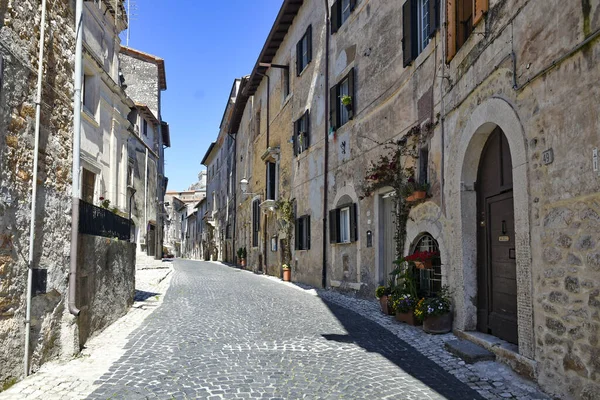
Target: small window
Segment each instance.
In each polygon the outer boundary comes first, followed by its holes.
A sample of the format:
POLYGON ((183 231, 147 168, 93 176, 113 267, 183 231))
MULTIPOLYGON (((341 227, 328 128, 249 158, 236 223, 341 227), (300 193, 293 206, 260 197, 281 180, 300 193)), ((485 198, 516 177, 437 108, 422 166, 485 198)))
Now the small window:
POLYGON ((310 24, 306 32, 297 44, 297 75, 299 76, 311 61, 312 59, 312 27, 310 24))
POLYGON ((96 174, 84 168, 83 167, 82 180, 82 192, 81 196, 82 200, 88 203, 93 204, 94 198, 95 184, 95 180, 96 174))
POLYGON ((357 203, 346 205, 344 205, 330 211, 329 214, 330 243, 350 243, 356 241, 358 237, 357 230, 357 203))
POLYGON ((276 200, 277 184, 277 167, 276 163, 271 162, 267 162, 267 189, 266 200, 276 200))
POLYGON ((348 121, 353 119, 356 105, 355 96, 355 73, 353 67, 348 74, 336 85, 330 89, 330 122, 332 127, 336 129, 347 123, 348 121), (344 104, 344 98, 351 100, 349 104, 344 104))
POLYGON ((310 124, 309 111, 307 110, 294 124, 294 132, 293 141, 294 151, 294 155, 298 155, 304 151, 309 147, 310 143, 310 124))
POLYGON ((331 8, 331 30, 332 34, 338 31, 339 29, 349 18, 356 5, 356 0, 336 0, 333 4, 331 8))
POLYGON ((258 199, 252 202, 252 247, 258 247, 258 242, 260 226, 260 203, 258 199))
POLYGON ((82 94, 83 108, 93 115, 95 115, 96 107, 95 103, 94 90, 94 84, 93 86, 94 78, 92 75, 85 74, 84 76, 82 88, 83 93, 82 94))
POLYGON ((289 68, 281 68, 280 71, 281 71, 282 87, 282 92, 283 102, 289 96, 290 92, 290 79, 289 68))
POLYGON ((310 215, 306 215, 296 219, 295 230, 295 236, 296 250, 310 250, 310 215))
POLYGON ((428 45, 431 37, 439 27, 440 13, 439 15, 440 0, 407 0, 404 4, 402 9, 403 17, 403 33, 402 46, 404 67, 408 66, 428 45))
POLYGON ((255 136, 256 138, 259 134, 260 136, 261 124, 261 111, 259 107, 255 115, 255 136))
POLYGON ((425 184, 429 182, 429 159, 428 161, 429 152, 428 148, 425 147, 420 149, 419 154, 419 184, 425 184))
POLYGON ((457 52, 465 43, 472 33, 474 28, 479 22, 483 20, 483 16, 487 13, 489 6, 489 0, 455 0, 457 1, 447 2, 447 48, 447 62, 450 62, 457 52))

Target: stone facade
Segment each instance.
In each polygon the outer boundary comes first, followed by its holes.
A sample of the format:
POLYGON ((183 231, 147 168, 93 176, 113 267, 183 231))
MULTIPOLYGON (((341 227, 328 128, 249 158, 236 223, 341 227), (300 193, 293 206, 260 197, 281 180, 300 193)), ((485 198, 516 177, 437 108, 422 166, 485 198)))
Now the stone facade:
MULTIPOLYGON (((411 38, 406 34, 408 2, 358 0, 331 36, 326 30, 323 2, 306 1, 298 8, 286 0, 281 9, 296 16, 291 24, 278 18, 273 29, 286 30, 281 41, 270 36, 249 79, 235 129, 237 150, 237 182, 243 177, 249 181, 248 196, 238 190, 237 231, 248 249, 248 267, 278 276, 281 262, 280 248, 272 252, 271 240, 278 235, 277 215, 265 201, 268 182, 265 161, 277 162, 277 198, 295 199, 296 216, 310 215, 311 249, 293 251, 293 280, 320 286, 325 258, 326 285, 371 296, 376 286, 385 283, 395 254, 388 224, 390 187, 379 188, 373 193, 364 193, 364 180, 370 164, 389 151, 389 145, 417 130, 421 132, 415 178, 430 182, 429 198, 411 207, 404 253, 411 253, 425 236, 434 240, 441 258, 440 284, 449 285, 453 293, 456 331, 467 336, 478 328, 479 299, 485 295, 477 290, 483 255, 477 227, 487 224, 478 217, 478 197, 486 181, 479 177, 485 149, 493 132, 501 132, 513 168, 502 173, 511 178, 509 219, 514 220, 514 235, 501 235, 498 240, 513 240, 508 258, 515 264, 514 298, 517 340, 512 344, 493 338, 487 330, 477 337, 494 343, 503 360, 527 375, 536 377, 544 389, 560 398, 591 399, 598 394, 599 268, 598 242, 600 181, 591 150, 600 146, 599 120, 591 110, 597 103, 600 13, 600 1, 550 3, 542 9, 535 1, 478 0, 474 2, 432 1, 430 29, 411 38), (325 212, 346 207, 355 209, 356 236, 330 244, 331 224, 325 212), (350 75, 353 79, 352 118, 342 123, 332 120, 333 98, 350 75), (296 156, 291 143, 296 123, 307 109, 310 113, 310 146, 296 156), (296 74, 296 47, 311 25, 312 58, 300 74, 296 74), (454 18, 457 3, 472 5, 473 32, 464 32, 454 18), (290 96, 282 96, 285 83, 282 69, 259 67, 259 62, 290 66, 290 96), (253 244, 255 212, 252 205, 257 199, 261 203, 258 243, 253 244), (565 17, 557 24, 554 18, 559 14, 565 17), (267 93, 270 107, 267 121, 267 93), (329 53, 325 40, 329 34, 329 53)), ((341 2, 329 1, 330 12, 341 2)))

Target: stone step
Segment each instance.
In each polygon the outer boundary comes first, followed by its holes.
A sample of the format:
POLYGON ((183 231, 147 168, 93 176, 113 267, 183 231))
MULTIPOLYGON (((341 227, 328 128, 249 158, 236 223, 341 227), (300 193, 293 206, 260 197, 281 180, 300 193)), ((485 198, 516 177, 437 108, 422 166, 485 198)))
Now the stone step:
POLYGON ((462 339, 445 342, 445 348, 451 353, 462 359, 466 362, 472 364, 481 361, 491 361, 495 360, 495 355, 484 348, 472 342, 462 339))

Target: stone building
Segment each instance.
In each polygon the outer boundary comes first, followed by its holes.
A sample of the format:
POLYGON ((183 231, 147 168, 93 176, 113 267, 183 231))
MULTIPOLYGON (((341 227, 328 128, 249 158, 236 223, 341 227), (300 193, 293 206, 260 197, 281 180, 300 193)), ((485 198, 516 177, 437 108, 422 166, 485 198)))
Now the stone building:
POLYGON ((129 142, 130 166, 133 184, 127 195, 134 200, 130 207, 135 211, 133 217, 136 228, 137 248, 158 259, 162 257, 163 241, 163 218, 165 214, 164 199, 168 181, 164 171, 164 149, 170 146, 170 133, 169 126, 161 117, 162 94, 167 88, 164 59, 135 49, 121 46, 119 58, 127 94, 137 103, 128 118, 135 126, 129 142))
POLYGON ((201 162, 207 169, 207 208, 208 214, 206 221, 208 228, 208 238, 212 259, 221 261, 234 262, 236 257, 235 240, 235 222, 234 218, 235 198, 235 169, 236 165, 235 142, 229 128, 232 115, 240 88, 241 79, 235 79, 231 89, 225 110, 219 128, 220 130, 216 141, 211 144, 201 162))
POLYGON ((531 0, 420 1, 330 0, 327 8, 319 1, 285 0, 250 76, 244 80, 234 108, 230 133, 236 135, 237 190, 236 227, 240 242, 248 245, 248 267, 279 276, 282 260, 278 206, 283 199, 294 200, 295 223, 292 280, 371 295, 377 285, 386 283, 396 258, 418 250, 440 251, 440 263, 419 277, 419 286, 433 293, 448 284, 454 300, 454 332, 487 347, 519 372, 536 379, 546 391, 561 398, 592 399, 599 392, 598 333, 600 328, 598 247, 600 219, 598 153, 600 120, 592 110, 598 105, 600 1, 553 3, 543 6, 531 0), (429 187, 427 199, 410 204, 404 243, 396 243, 395 210, 403 194, 388 185, 366 190, 372 165, 411 142, 414 156, 404 158, 414 180, 429 187), (351 98, 348 106, 341 101, 345 95, 351 98), (248 183, 242 192, 239 182, 248 183))

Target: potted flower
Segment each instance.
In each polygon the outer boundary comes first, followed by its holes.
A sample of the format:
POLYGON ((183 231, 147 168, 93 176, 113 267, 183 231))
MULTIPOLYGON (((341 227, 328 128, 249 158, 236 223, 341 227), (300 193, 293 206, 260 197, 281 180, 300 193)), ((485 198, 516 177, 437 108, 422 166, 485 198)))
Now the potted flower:
POLYGON ((452 329, 452 325, 453 317, 451 307, 451 301, 449 296, 447 287, 446 286, 434 297, 421 299, 416 305, 415 312, 416 317, 423 322, 423 330, 428 333, 435 334, 441 334, 450 332, 452 329))
POLYGON ((439 257, 439 252, 431 251, 418 251, 408 256, 404 257, 404 260, 414 263, 415 267, 419 269, 432 269, 432 262, 433 258, 439 257))
POLYGON ((378 286, 375 293, 377 298, 379 299, 381 310, 384 314, 389 315, 393 315, 393 309, 391 301, 389 300, 391 292, 391 288, 384 286, 378 286))
POLYGON ((341 101, 348 111, 351 111, 352 109, 352 97, 348 95, 342 95, 341 97, 341 101))
POLYGON ((412 195, 414 200, 415 201, 425 199, 427 195, 427 193, 429 189, 429 183, 416 183, 415 181, 414 187, 414 191, 412 195))
POLYGON ((237 255, 240 261, 240 264, 242 268, 245 268, 246 264, 246 259, 247 255, 246 248, 244 247, 242 247, 237 250, 237 255))
POLYGON ((291 281, 291 269, 289 265, 285 264, 284 263, 282 267, 283 271, 283 280, 287 282, 291 281))
POLYGON ((414 309, 416 305, 416 298, 410 294, 405 292, 397 292, 392 295, 392 303, 395 310, 395 316, 396 320, 406 323, 413 326, 417 325, 418 321, 414 314, 414 309))

